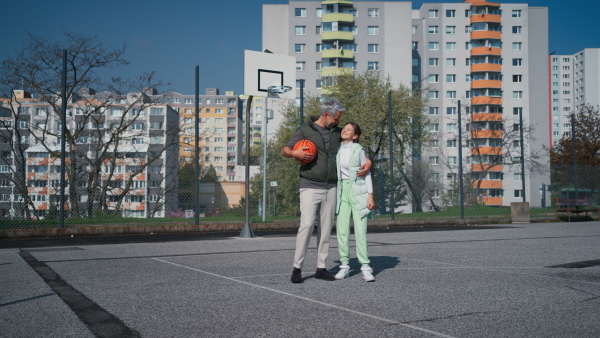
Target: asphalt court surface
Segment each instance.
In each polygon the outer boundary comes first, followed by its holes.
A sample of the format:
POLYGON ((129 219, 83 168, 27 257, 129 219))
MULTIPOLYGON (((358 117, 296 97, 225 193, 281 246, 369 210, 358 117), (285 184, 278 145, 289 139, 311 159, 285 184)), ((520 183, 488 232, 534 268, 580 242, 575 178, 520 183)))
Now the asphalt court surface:
MULTIPOLYGON (((351 260, 352 274, 347 280, 330 282, 315 279, 316 255, 314 235, 303 269, 304 283, 290 284, 295 238, 294 232, 263 232, 255 239, 238 239, 234 233, 160 235, 8 240, 0 240, 0 337, 280 337, 284 336, 381 337, 600 337, 600 221, 590 222, 517 224, 455 227, 409 227, 368 230, 369 252, 377 281, 368 284, 362 280, 356 259, 351 260)), ((336 273, 339 256, 334 233, 327 268, 336 273)))

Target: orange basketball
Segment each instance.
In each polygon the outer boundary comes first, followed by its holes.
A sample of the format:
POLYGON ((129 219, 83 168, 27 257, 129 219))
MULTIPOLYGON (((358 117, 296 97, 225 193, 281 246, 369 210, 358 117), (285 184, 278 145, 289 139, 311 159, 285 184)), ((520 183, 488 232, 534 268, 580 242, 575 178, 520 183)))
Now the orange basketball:
MULTIPOLYGON (((307 147, 310 149, 305 149, 304 151, 315 155, 315 159, 317 154, 317 150, 315 145, 312 141, 306 140, 299 140, 294 146, 293 150, 296 150, 300 148, 307 147)), ((311 161, 306 162, 296 159, 303 165, 304 165, 311 162, 311 161)))

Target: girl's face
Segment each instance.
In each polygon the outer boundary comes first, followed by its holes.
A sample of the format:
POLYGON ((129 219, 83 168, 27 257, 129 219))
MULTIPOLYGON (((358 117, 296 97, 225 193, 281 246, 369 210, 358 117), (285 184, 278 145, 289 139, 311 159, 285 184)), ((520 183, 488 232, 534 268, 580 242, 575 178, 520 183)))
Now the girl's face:
POLYGON ((358 135, 356 135, 353 126, 350 124, 346 124, 343 128, 341 132, 341 137, 343 141, 351 141, 358 138, 358 135))

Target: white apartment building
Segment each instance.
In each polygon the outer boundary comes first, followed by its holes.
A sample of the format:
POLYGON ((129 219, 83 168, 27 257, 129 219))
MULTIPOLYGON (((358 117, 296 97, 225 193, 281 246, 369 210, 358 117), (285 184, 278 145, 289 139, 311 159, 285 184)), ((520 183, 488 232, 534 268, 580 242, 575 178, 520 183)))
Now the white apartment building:
POLYGON ((551 119, 552 127, 552 143, 557 142, 562 136, 571 134, 571 113, 578 113, 582 106, 588 104, 595 107, 600 105, 600 48, 586 48, 572 55, 559 55, 551 54, 549 57, 550 61, 551 85, 551 102, 549 115, 551 119))
POLYGON ((519 118, 522 114, 523 126, 533 126, 534 130, 524 141, 525 163, 538 152, 537 163, 548 164, 548 158, 541 149, 550 140, 550 127, 548 119, 548 9, 544 7, 529 7, 526 3, 510 4, 467 0, 454 3, 426 3, 413 11, 411 2, 334 0, 330 1, 291 1, 286 5, 263 5, 263 47, 279 54, 292 55, 297 58, 297 79, 305 79, 305 92, 322 95, 321 85, 330 77, 348 71, 379 70, 396 82, 409 86, 418 86, 429 99, 429 108, 425 114, 431 120, 432 147, 424 147, 419 156, 432 165, 435 176, 443 188, 431 193, 434 204, 441 205, 443 194, 448 191, 458 171, 457 124, 458 101, 461 101, 463 129, 468 132, 462 159, 465 169, 480 181, 478 201, 487 205, 509 206, 511 202, 522 201, 523 192, 532 207, 541 205, 540 185, 550 182, 549 174, 521 172, 519 139, 510 140, 513 146, 509 152, 501 146, 505 140, 501 128, 520 128, 519 118), (522 187, 523 176, 526 184, 524 193, 522 187))
MULTIPOLYGON (((91 216, 95 210, 107 210, 116 212, 125 217, 166 217, 168 212, 177 209, 177 188, 179 120, 176 111, 166 104, 145 103, 142 93, 130 93, 125 96, 119 96, 106 92, 96 93, 87 87, 67 103, 67 128, 74 139, 67 145, 65 167, 67 180, 65 189, 67 197, 66 208, 72 216, 91 216)), ((0 161, 0 217, 46 217, 58 210, 61 172, 60 142, 61 120, 48 103, 34 97, 22 90, 15 90, 14 97, 1 99, 4 108, 0 121, 0 150, 2 154, 0 161)))

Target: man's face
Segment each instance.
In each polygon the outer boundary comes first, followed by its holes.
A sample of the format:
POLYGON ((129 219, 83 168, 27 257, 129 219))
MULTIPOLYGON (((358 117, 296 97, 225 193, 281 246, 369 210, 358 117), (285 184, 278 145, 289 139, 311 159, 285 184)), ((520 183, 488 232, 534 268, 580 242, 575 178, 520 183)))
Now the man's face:
POLYGON ((338 111, 337 110, 335 114, 331 114, 330 112, 326 112, 325 118, 325 124, 326 128, 330 128, 335 126, 339 124, 340 119, 342 115, 342 112, 338 111))

